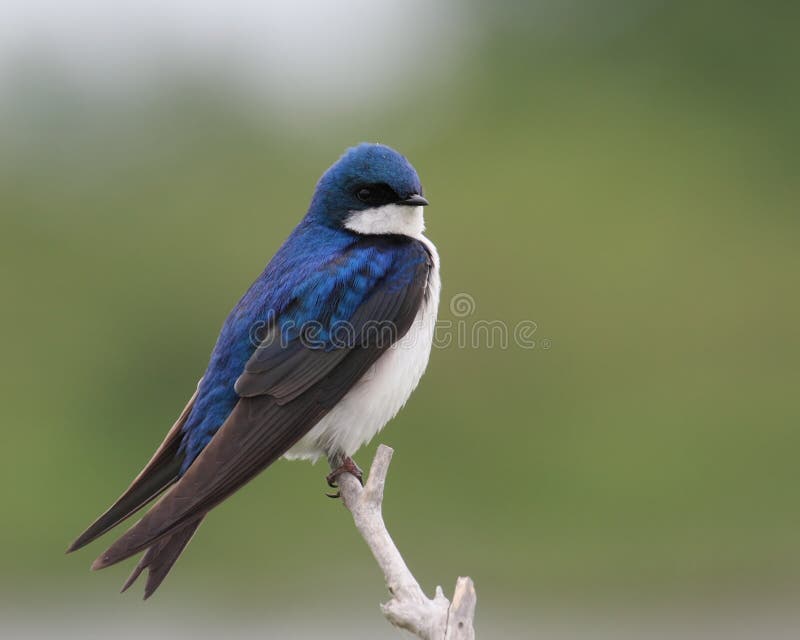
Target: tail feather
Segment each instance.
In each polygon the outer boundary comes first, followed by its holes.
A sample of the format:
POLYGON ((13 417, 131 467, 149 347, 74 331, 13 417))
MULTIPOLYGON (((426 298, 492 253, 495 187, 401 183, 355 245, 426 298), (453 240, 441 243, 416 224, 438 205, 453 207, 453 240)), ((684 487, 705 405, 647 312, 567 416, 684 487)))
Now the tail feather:
POLYGON ((148 599, 161 584, 193 536, 205 516, 201 517, 176 531, 170 535, 161 539, 148 548, 124 584, 121 591, 126 591, 137 579, 145 568, 148 572, 143 599, 148 599))

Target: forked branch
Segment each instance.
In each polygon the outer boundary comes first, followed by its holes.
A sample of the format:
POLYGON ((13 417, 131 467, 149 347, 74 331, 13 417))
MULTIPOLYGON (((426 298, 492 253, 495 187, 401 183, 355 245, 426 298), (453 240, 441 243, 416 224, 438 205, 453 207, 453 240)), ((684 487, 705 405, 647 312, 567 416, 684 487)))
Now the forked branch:
MULTIPOLYGON (((363 488, 358 480, 349 473, 342 473, 337 480, 342 500, 346 508, 351 512, 357 529, 367 544, 384 575, 387 586, 392 597, 387 603, 381 605, 383 613, 393 625, 409 631, 423 640, 474 640, 473 620, 476 603, 476 594, 473 582, 469 577, 459 577, 456 584, 452 603, 445 597, 441 587, 437 586, 433 600, 427 597, 410 571, 393 541, 385 525, 382 514, 382 505, 386 478, 394 449, 380 444, 371 466, 366 484, 363 488)), ((330 460, 332 468, 338 466, 338 460, 330 460)))

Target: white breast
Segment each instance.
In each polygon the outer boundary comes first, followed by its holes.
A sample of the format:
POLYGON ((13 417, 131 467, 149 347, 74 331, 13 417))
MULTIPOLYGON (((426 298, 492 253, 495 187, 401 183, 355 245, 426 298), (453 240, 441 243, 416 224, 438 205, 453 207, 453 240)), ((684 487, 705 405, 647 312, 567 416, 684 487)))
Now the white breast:
POLYGON ((432 267, 429 279, 429 291, 407 334, 385 352, 333 409, 294 446, 284 456, 289 459, 308 459, 315 461, 321 456, 336 452, 351 456, 364 444, 370 440, 403 406, 419 382, 427 366, 433 339, 440 294, 439 257, 434 245, 421 234, 416 238, 424 243, 432 256, 432 267))

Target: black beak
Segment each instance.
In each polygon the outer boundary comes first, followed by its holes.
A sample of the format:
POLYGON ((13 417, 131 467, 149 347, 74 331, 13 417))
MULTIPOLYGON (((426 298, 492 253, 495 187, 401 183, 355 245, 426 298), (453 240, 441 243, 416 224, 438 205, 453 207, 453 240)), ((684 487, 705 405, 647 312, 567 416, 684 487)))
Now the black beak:
POLYGON ((407 198, 398 202, 398 204, 402 205, 411 206, 425 206, 429 205, 428 200, 422 196, 418 194, 413 194, 407 198))

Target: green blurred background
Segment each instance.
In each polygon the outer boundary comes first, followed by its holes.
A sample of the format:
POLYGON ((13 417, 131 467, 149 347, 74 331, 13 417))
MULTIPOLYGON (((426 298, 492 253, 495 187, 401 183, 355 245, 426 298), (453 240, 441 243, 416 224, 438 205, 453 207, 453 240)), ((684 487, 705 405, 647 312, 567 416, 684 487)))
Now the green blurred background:
MULTIPOLYGON (((0 631, 40 637, 198 637, 396 637, 376 608, 386 597, 380 575, 342 507, 324 498, 324 466, 281 462, 215 511, 152 602, 115 594, 130 567, 90 574, 87 566, 110 538, 67 558, 62 550, 119 493, 147 459, 195 387, 223 318, 305 211, 316 178, 347 146, 366 139, 391 144, 416 164, 430 201, 427 230, 443 257, 443 321, 536 323, 535 348, 451 345, 434 351, 427 375, 407 407, 357 459, 365 467, 379 440, 396 448, 384 509, 389 527, 424 589, 451 588, 457 575, 469 574, 477 581, 479 638, 571 637, 646 637, 677 625, 676 637, 708 637, 726 624, 724 637, 795 637, 799 631, 800 533, 798 366, 800 355, 800 187, 797 158, 800 129, 800 10, 789 3, 617 2, 601 3, 400 4, 276 5, 267 22, 292 36, 238 76, 238 29, 252 17, 235 1, 212 29, 189 29, 192 47, 182 41, 180 15, 201 14, 207 4, 138 8, 132 21, 88 1, 72 16, 52 3, 12 4, 16 38, 0 47, 0 281, 4 293, 1 433, 0 631), (457 317, 449 302, 459 293, 475 300, 472 314, 457 317)), ((254 52, 260 45, 257 20, 244 39, 254 52)))

